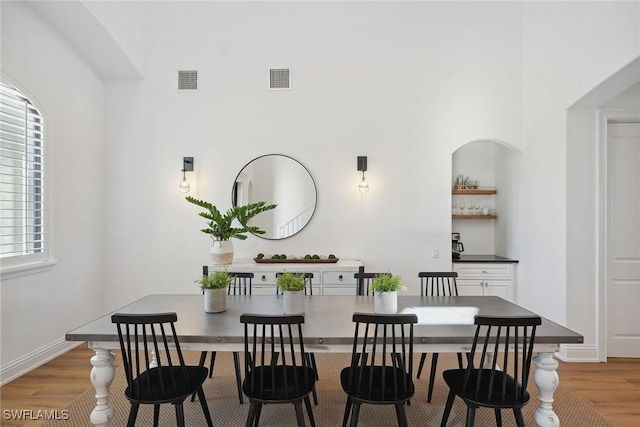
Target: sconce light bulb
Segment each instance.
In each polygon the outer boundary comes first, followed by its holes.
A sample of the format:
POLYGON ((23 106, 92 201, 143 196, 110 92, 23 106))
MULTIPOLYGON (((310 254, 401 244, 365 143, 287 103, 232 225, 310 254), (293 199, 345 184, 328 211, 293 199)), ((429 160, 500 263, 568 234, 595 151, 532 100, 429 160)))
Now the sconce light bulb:
POLYGON ((359 191, 364 194, 365 192, 366 194, 369 190, 369 185, 364 176, 364 173, 361 181, 358 187, 359 191))
POLYGON ((183 177, 180 182, 179 187, 180 191, 184 193, 188 193, 190 190, 190 185, 188 181, 187 182, 186 177, 183 176, 183 177))

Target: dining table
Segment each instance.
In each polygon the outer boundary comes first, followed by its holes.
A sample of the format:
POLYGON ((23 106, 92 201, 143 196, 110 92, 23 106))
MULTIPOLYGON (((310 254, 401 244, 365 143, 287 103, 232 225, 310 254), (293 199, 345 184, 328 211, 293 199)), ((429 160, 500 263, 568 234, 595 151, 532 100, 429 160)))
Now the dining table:
MULTIPOLYGON (((96 404, 89 417, 92 425, 107 427, 115 412, 109 400, 110 385, 115 377, 114 354, 111 350, 121 349, 116 326, 110 321, 113 313, 130 313, 143 314, 173 312, 177 314, 176 330, 181 349, 188 351, 244 351, 244 328, 239 318, 243 313, 266 314, 283 314, 283 296, 269 295, 228 295, 226 311, 219 313, 206 313, 203 307, 203 296, 199 294, 151 294, 98 318, 67 333, 65 340, 86 342, 95 353, 92 357, 90 379, 95 390, 96 404)), ((398 313, 415 313, 418 319, 413 336, 415 352, 442 353, 470 352, 475 332, 474 316, 529 316, 535 313, 499 297, 491 296, 418 296, 402 295, 397 298, 398 313)), ((303 327, 305 349, 314 352, 337 352, 352 353, 354 335, 353 312, 374 313, 374 296, 343 296, 306 296, 304 304, 305 321, 303 327)), ((536 355, 533 359, 533 380, 538 390, 539 402, 533 417, 540 427, 556 427, 561 423, 553 408, 553 395, 559 383, 555 353, 561 344, 584 343, 582 335, 541 316, 542 324, 537 328, 534 349, 536 355)))

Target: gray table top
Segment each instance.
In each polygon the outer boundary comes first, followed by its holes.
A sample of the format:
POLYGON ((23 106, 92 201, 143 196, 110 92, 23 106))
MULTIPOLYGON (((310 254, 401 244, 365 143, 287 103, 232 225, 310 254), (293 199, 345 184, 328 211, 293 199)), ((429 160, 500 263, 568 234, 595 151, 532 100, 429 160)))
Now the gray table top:
MULTIPOLYGON (((158 294, 145 297, 67 333, 65 339, 69 341, 118 342, 117 330, 110 319, 112 313, 139 313, 176 312, 178 317, 176 328, 181 343, 197 343, 238 344, 244 342, 244 330, 239 318, 242 313, 281 314, 283 303, 281 296, 228 296, 227 311, 215 314, 203 312, 203 295, 195 294, 186 295, 158 294)), ((458 344, 471 342, 475 331, 473 324, 473 314, 486 315, 515 316, 530 315, 534 313, 498 297, 486 296, 474 297, 468 296, 442 297, 398 296, 398 310, 418 311, 420 320, 414 329, 415 342, 425 344, 458 344), (458 313, 444 322, 430 322, 438 312, 458 313)), ((373 312, 373 296, 307 296, 305 302, 305 323, 303 329, 306 343, 321 345, 344 345, 353 343, 354 326, 351 318, 354 312, 373 312)), ((583 343, 583 337, 576 332, 543 318, 543 322, 536 332, 536 344, 583 343)))

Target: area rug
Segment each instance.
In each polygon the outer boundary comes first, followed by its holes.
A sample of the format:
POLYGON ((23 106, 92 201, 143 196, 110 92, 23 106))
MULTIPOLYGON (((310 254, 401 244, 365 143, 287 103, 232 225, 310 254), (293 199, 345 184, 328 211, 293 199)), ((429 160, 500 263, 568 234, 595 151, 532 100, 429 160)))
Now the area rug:
MULTIPOLYGON (((231 353, 218 353, 213 378, 205 381, 204 389, 214 426, 245 426, 249 405, 246 399, 244 404, 239 405, 231 353)), ((317 427, 341 426, 345 402, 345 395, 339 383, 339 371, 349 364, 350 354, 316 353, 320 379, 317 383, 318 405, 312 407, 317 427)), ((441 376, 442 370, 457 367, 455 355, 441 354, 438 363, 438 371, 432 402, 426 403, 429 369, 428 362, 420 379, 415 380, 416 393, 406 411, 409 426, 439 426, 444 408, 448 391, 441 376)), ((614 427, 616 426, 570 392, 560 387, 555 393, 554 409, 560 418, 562 426, 575 427, 614 427)), ((90 427, 89 416, 95 405, 94 391, 90 388, 68 406, 69 419, 48 422, 43 427, 90 427)), ((126 426, 130 406, 123 393, 126 385, 122 369, 117 367, 116 377, 111 387, 110 401, 116 412, 110 426, 126 426)), ((358 426, 365 427, 397 426, 394 406, 362 405, 358 426)), ((297 426, 293 404, 289 404, 264 405, 260 420, 260 426, 297 426)), ((198 399, 192 403, 188 400, 185 404, 186 425, 192 427, 207 426, 198 399)), ((466 407, 460 400, 456 400, 447 427, 465 426, 466 407)), ((530 383, 531 402, 523 410, 526 426, 537 426, 532 415, 539 404, 535 385, 530 383)), ((476 427, 495 426, 494 410, 480 409, 476 415, 476 427)), ((160 426, 176 426, 175 412, 172 405, 161 405, 160 426)), ((140 408, 136 426, 151 426, 153 417, 151 406, 140 408)), ((513 413, 504 411, 503 426, 515 426, 513 413)), ((186 355, 189 363, 196 364, 200 354, 190 352, 186 355)))

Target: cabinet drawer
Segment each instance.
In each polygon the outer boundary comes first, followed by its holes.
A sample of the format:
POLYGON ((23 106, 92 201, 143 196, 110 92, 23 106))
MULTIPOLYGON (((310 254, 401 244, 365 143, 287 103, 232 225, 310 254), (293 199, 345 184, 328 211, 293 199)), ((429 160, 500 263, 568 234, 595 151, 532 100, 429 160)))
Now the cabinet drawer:
POLYGON ((344 285, 342 286, 323 286, 323 291, 322 295, 347 295, 352 296, 356 295, 356 285, 344 285))
POLYGON ((513 266, 509 264, 479 263, 480 264, 455 263, 453 269, 454 271, 458 273, 458 278, 484 278, 507 279, 513 279, 513 266))
POLYGON ((256 285, 254 281, 254 283, 252 286, 252 295, 271 295, 275 296, 276 294, 276 286, 274 285, 256 285))
POLYGON ((253 285, 260 285, 264 284, 275 285, 276 276, 276 272, 266 271, 254 271, 253 285))
POLYGON ((323 285, 346 285, 346 284, 355 286, 354 271, 327 271, 323 273, 323 285))

